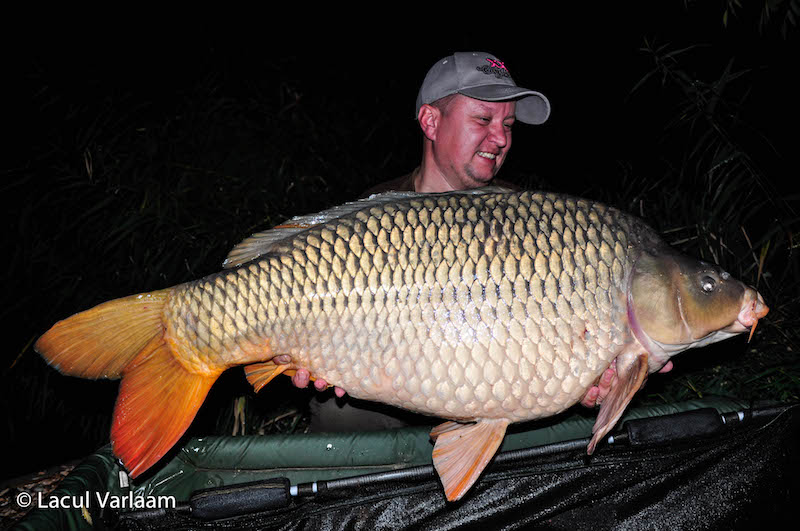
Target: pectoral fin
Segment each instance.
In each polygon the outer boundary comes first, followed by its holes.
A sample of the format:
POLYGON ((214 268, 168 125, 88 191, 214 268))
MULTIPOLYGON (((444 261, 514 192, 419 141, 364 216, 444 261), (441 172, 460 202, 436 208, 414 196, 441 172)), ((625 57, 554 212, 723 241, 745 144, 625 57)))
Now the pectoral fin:
POLYGON ((469 490, 496 452, 503 439, 509 422, 505 420, 482 420, 472 424, 462 424, 447 422, 433 429, 431 435, 435 440, 433 455, 434 466, 441 480, 448 501, 458 500, 469 490))
POLYGON ((633 356, 621 356, 617 358, 616 367, 617 377, 609 393, 602 403, 599 413, 593 428, 593 435, 586 452, 591 455, 599 441, 603 439, 619 420, 636 392, 641 388, 645 381, 648 373, 648 354, 641 353, 633 356))

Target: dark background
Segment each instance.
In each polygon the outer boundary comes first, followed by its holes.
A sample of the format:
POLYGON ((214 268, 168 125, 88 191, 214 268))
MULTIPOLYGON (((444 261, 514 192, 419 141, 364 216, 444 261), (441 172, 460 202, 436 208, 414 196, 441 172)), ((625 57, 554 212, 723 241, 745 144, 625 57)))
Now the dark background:
MULTIPOLYGON (((660 230, 679 230, 678 209, 691 220, 692 206, 660 210, 668 193, 696 205, 712 194, 736 189, 708 170, 715 162, 693 158, 720 129, 747 159, 747 172, 729 176, 762 194, 736 220, 750 231, 753 249, 716 257, 753 284, 758 276, 751 260, 768 240, 774 299, 797 303, 793 232, 798 185, 798 35, 792 20, 799 2, 786 0, 765 20, 764 2, 749 2, 732 13, 728 2, 630 2, 617 7, 537 7, 524 14, 500 5, 465 14, 422 12, 338 15, 321 13, 209 14, 203 21, 145 13, 113 14, 95 22, 80 17, 7 20, 2 42, 4 147, 1 169, 5 221, 6 298, 1 316, 7 325, 0 396, 4 417, 0 437, 7 442, 0 477, 9 477, 87 454, 106 441, 117 382, 81 382, 49 370, 30 346, 55 321, 110 298, 172 285, 216 271, 231 246, 250 233, 286 219, 355 198, 367 187, 410 171, 419 163, 421 140, 414 116, 415 95, 429 66, 452 51, 488 51, 502 59, 519 85, 543 92, 552 104, 551 120, 539 127, 518 124, 502 178, 527 186, 594 197, 638 213, 660 230), (696 110, 701 90, 716 85, 727 103, 696 110), (660 63, 680 72, 679 82, 661 71, 649 75, 660 63)), ((796 345, 788 321, 764 344, 782 354, 763 370, 784 374, 796 345)), ((240 374, 225 376, 208 400, 224 411, 232 396, 249 393, 240 374)), ((209 413, 192 427, 198 434, 215 430, 231 415, 209 413)), ((776 398, 797 399, 797 377, 791 375, 789 389, 776 398)), ((730 248, 747 244, 735 225, 730 248)), ((738 361, 746 363, 744 341, 735 346, 738 361)), ((718 218, 708 226, 733 225, 718 218)), ((722 353, 711 362, 725 364, 722 353)))

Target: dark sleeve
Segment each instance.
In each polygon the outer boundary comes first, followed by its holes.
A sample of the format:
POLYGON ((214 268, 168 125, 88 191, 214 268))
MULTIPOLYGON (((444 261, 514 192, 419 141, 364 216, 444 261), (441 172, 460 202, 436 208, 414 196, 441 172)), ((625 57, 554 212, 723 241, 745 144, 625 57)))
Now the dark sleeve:
MULTIPOLYGON (((377 193, 381 193, 389 191, 414 191, 412 176, 415 172, 412 172, 403 176, 393 180, 383 182, 372 187, 362 193, 359 199, 365 198, 377 193)), ((513 183, 497 179, 493 179, 491 186, 497 186, 507 188, 514 191, 523 191, 521 187, 513 183)))
POLYGON ((514 191, 523 191, 523 188, 514 183, 509 182, 498 179, 494 179, 491 184, 492 186, 496 186, 500 187, 507 188, 514 191))
POLYGON ((372 187, 365 191, 359 198, 366 198, 373 194, 391 191, 414 191, 413 184, 411 177, 413 172, 392 180, 383 182, 372 187))

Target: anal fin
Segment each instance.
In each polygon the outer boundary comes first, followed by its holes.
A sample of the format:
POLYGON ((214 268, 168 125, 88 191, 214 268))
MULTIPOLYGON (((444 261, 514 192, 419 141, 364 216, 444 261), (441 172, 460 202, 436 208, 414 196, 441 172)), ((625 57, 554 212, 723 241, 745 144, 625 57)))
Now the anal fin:
POLYGON ((599 441, 603 439, 619 420, 635 394, 643 385, 647 377, 648 371, 648 353, 639 353, 634 355, 622 355, 617 358, 616 367, 617 377, 611 389, 602 404, 592 431, 593 435, 586 452, 591 455, 599 441))
POLYGON ((473 424, 459 424, 452 422, 447 422, 433 429, 431 436, 436 440, 433 452, 433 463, 443 485, 447 500, 452 501, 460 499, 475 482, 496 452, 504 437, 509 421, 493 419, 479 421, 473 424))

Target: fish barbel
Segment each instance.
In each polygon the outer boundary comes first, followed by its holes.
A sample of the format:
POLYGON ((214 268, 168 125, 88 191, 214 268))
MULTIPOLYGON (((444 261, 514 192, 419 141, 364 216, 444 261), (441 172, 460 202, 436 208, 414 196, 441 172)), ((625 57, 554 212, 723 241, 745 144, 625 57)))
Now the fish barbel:
POLYGON ((233 250, 219 273, 167 289, 110 301, 56 323, 34 346, 52 366, 66 374, 89 378, 122 378, 111 433, 113 450, 135 478, 158 461, 186 431, 216 378, 227 368, 244 364, 248 379, 258 391, 275 376, 302 368, 355 396, 451 420, 432 430, 434 464, 449 500, 458 499, 469 489, 498 448, 510 423, 551 416, 577 403, 613 362, 617 375, 599 411, 588 454, 612 428, 649 373, 659 371, 677 352, 721 340, 752 328, 769 311, 760 295, 716 266, 678 254, 639 219, 596 202, 557 194, 484 189, 441 194, 387 193, 306 216, 248 238, 233 250))

